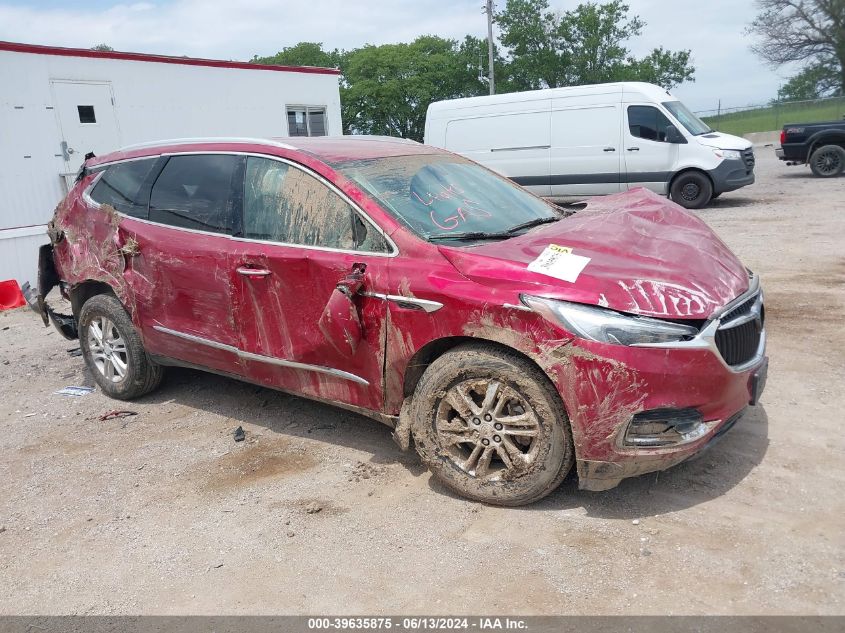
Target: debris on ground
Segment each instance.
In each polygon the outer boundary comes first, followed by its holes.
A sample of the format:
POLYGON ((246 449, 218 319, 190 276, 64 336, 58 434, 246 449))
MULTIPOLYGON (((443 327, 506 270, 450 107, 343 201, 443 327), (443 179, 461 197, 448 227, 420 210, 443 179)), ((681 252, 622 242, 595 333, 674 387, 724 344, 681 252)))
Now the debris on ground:
POLYGON ((357 483, 363 480, 371 479, 383 474, 385 470, 384 466, 381 466, 370 463, 359 461, 352 471, 348 481, 353 481, 357 483))
POLYGON ((107 420, 124 418, 134 416, 139 414, 135 411, 125 410, 111 410, 98 417, 99 421, 105 421, 107 420))
POLYGON ((305 506, 305 512, 308 514, 314 514, 318 513, 323 509, 321 505, 316 502, 311 502, 305 506))
POLYGON ((245 440, 245 432, 241 426, 238 426, 233 433, 234 441, 236 442, 240 442, 245 440))
POLYGON ((67 350, 68 355, 72 357, 77 357, 82 356, 82 351, 80 347, 75 347, 77 348, 71 348, 67 350))
POLYGON ((291 538, 295 536, 295 534, 292 530, 288 530, 287 532, 287 536, 291 538))
POLYGON ((91 393, 95 390, 94 387, 80 386, 68 386, 58 391, 53 393, 59 395, 72 396, 77 397, 87 395, 91 393))

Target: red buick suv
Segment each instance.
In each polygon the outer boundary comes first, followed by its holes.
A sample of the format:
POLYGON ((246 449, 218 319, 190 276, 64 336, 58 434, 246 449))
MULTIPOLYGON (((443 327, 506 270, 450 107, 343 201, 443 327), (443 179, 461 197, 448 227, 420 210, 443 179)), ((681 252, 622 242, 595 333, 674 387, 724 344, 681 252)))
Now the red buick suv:
POLYGON ((198 368, 345 407, 385 422, 403 449, 413 444, 428 467, 446 486, 471 499, 503 505, 529 504, 553 491, 574 466, 582 489, 607 490, 626 477, 667 468, 701 451, 734 425, 748 405, 757 404, 766 376, 763 296, 759 281, 700 219, 670 201, 642 189, 602 198, 570 216, 472 161, 438 149, 400 139, 352 136, 278 141, 253 139, 183 139, 129 147, 105 156, 89 158, 49 226, 50 243, 41 249, 38 287, 26 291, 31 306, 69 338, 79 338, 84 359, 102 391, 117 399, 137 398, 156 388, 167 365, 198 368), (45 300, 56 285, 71 306, 65 315, 45 300))

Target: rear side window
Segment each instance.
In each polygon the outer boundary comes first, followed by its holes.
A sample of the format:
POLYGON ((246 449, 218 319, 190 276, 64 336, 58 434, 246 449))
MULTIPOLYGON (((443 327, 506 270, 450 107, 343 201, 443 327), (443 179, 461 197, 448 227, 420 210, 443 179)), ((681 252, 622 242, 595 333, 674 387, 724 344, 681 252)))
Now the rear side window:
POLYGON ((90 193, 90 197, 98 203, 110 205, 120 212, 133 217, 147 218, 147 206, 149 195, 149 187, 144 187, 145 180, 149 177, 156 163, 156 158, 152 158, 115 164, 107 168, 90 193))
POLYGON ((666 142, 666 127, 672 124, 667 117, 655 107, 649 106, 628 106, 628 123, 630 132, 632 136, 649 140, 661 142, 666 142))
POLYGON ((232 182, 237 160, 234 155, 207 155, 174 156, 170 158, 153 186, 150 201, 149 220, 173 226, 217 233, 230 233, 232 229, 232 207, 231 200, 232 182))
POLYGON ((324 183, 302 170, 279 161, 249 156, 247 162, 244 189, 244 237, 293 244, 375 252, 387 252, 387 243, 376 229, 359 217, 350 205, 324 183))

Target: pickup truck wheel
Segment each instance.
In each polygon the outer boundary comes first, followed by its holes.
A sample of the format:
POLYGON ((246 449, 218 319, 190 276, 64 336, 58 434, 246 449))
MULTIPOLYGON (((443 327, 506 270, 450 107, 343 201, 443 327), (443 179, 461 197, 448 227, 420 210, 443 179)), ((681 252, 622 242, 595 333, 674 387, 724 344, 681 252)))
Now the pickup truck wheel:
POLYGON ((670 190, 670 195, 673 201, 687 209, 698 209, 704 207, 711 199, 713 195, 713 187, 709 178, 703 173, 696 171, 689 171, 676 176, 671 185, 670 190))
POLYGON ((488 345, 469 345, 456 348, 437 359, 427 368, 416 389, 410 407, 411 427, 417 451, 438 480, 457 494, 474 500, 497 505, 516 506, 531 503, 545 496, 557 488, 572 467, 574 451, 569 425, 558 394, 545 375, 524 358, 488 345))
POLYGON ((836 145, 825 145, 815 150, 812 154, 809 161, 810 167, 813 174, 818 177, 832 177, 837 176, 845 170, 845 149, 836 145))
POLYGON ((115 399, 128 400, 139 397, 155 389, 162 382, 163 368, 151 360, 144 349, 139 336, 124 308, 114 296, 102 294, 87 300, 80 311, 79 324, 80 345, 84 359, 95 380, 104 393, 115 399))

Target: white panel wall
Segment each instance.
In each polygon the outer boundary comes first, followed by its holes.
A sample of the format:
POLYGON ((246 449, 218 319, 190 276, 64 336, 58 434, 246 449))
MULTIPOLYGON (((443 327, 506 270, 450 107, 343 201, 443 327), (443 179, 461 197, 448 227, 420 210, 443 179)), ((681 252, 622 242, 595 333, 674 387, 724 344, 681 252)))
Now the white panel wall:
POLYGON ((0 244, 0 279, 16 278, 20 282, 33 278, 27 261, 37 258, 36 240, 15 234, 8 229, 46 224, 65 190, 60 174, 64 167, 60 147, 61 137, 50 89, 51 79, 111 82, 121 138, 115 139, 115 149, 124 145, 167 138, 197 136, 287 137, 286 105, 326 105, 328 135, 342 135, 338 81, 337 75, 207 67, 123 60, 68 57, 0 51, 0 244))

